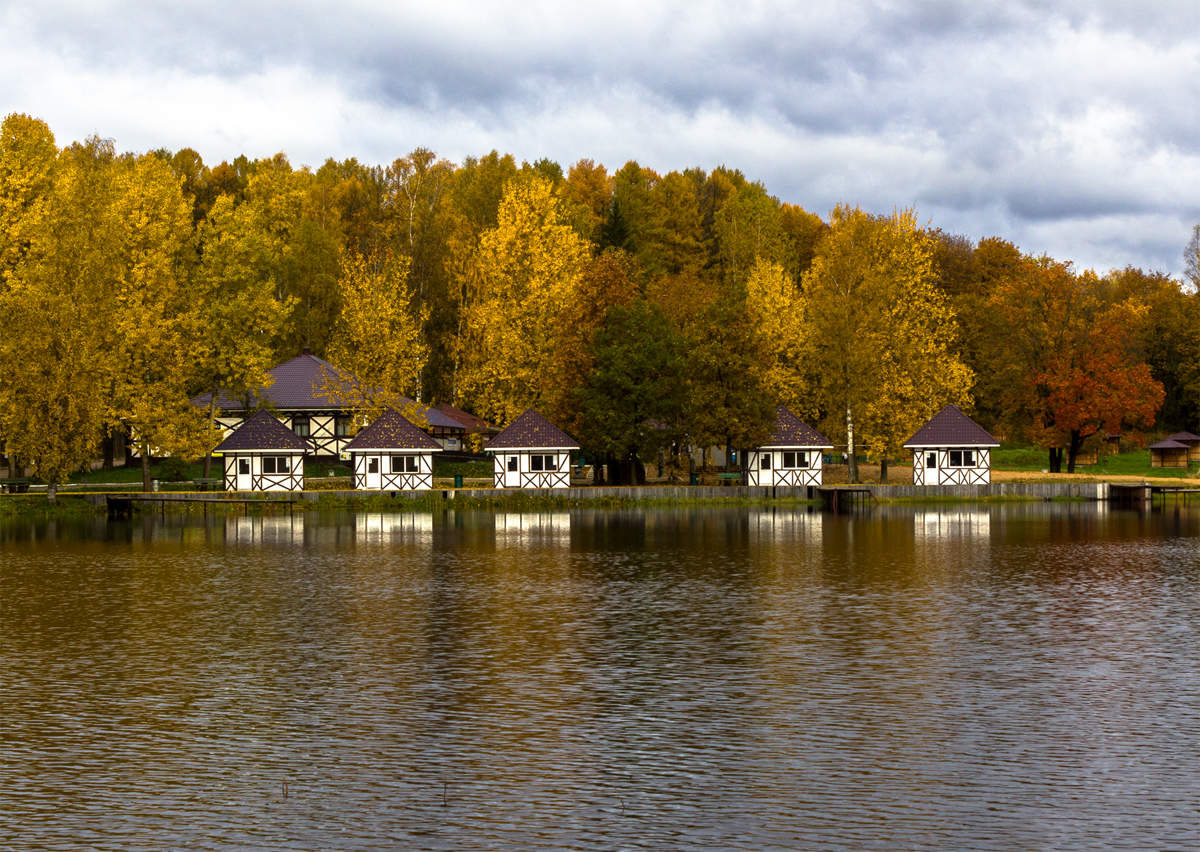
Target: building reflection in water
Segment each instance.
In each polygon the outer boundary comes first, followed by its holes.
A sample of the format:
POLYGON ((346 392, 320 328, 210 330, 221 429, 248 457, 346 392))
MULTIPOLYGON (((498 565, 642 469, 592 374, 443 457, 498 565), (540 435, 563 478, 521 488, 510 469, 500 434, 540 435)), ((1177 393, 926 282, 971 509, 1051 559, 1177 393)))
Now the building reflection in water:
POLYGON ((271 515, 230 517, 225 519, 225 537, 227 542, 241 544, 292 544, 303 543, 305 530, 304 514, 298 513, 293 515, 271 515))
POLYGON ((571 514, 566 512, 507 513, 497 512, 494 517, 496 544, 518 547, 543 546, 570 546, 571 537, 571 514))
POLYGON ((431 538, 433 534, 433 516, 429 513, 399 512, 359 512, 354 515, 355 531, 355 539, 360 542, 380 543, 392 540, 424 539, 431 538))
POLYGON ((944 506, 929 510, 919 509, 913 515, 914 538, 921 540, 958 539, 973 537, 985 539, 991 536, 991 511, 987 508, 961 506, 944 506))
POLYGON ((751 540, 756 540, 762 543, 781 544, 791 544, 820 547, 822 541, 824 517, 820 511, 791 507, 781 508, 752 509, 749 513, 749 529, 751 540))

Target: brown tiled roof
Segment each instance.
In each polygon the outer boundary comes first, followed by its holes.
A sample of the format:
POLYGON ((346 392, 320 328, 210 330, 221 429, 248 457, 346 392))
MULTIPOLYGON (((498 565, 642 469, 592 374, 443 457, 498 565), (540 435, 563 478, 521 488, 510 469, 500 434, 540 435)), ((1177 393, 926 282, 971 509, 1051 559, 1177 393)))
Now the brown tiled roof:
POLYGON ((1183 431, 1168 436, 1167 440, 1177 441, 1186 444, 1196 443, 1200 442, 1200 436, 1187 431, 1183 431))
POLYGON ((797 447, 832 448, 832 443, 819 432, 797 417, 784 406, 778 405, 776 411, 776 416, 773 431, 762 447, 797 447))
MULTIPOLYGON (((326 409, 337 408, 321 390, 328 376, 331 381, 345 381, 356 385, 356 380, 352 375, 307 352, 273 367, 269 373, 273 380, 270 384, 259 390, 252 401, 254 407, 265 405, 278 409, 326 409)), ((243 401, 223 392, 217 394, 216 406, 225 411, 238 411, 244 408, 243 401)), ((206 408, 212 397, 212 393, 205 393, 191 400, 194 405, 206 408)))
MULTIPOLYGON (((265 406, 281 411, 298 410, 345 410, 345 404, 332 402, 322 390, 327 383, 343 384, 352 389, 359 383, 353 375, 306 351, 301 355, 279 364, 268 372, 274 381, 258 391, 251 403, 254 408, 265 406)), ((462 430, 464 425, 434 408, 426 408, 402 396, 399 401, 402 406, 413 406, 424 414, 430 426, 450 430, 462 430)), ((244 411, 244 402, 225 393, 218 393, 216 401, 217 407, 224 411, 244 411)), ((192 404, 201 407, 208 407, 212 393, 204 393, 192 399, 192 404)))
POLYGON ((459 424, 470 433, 483 434, 498 432, 498 427, 473 414, 446 403, 442 403, 435 406, 436 410, 459 424))
POLYGON ((371 423, 360 431, 344 448, 348 451, 379 450, 416 450, 439 451, 443 448, 431 437, 393 409, 389 408, 371 423))
POLYGON ((994 447, 999 446, 999 442, 954 404, 948 404, 915 433, 903 446, 907 448, 952 446, 994 447))
POLYGON ((1168 438, 1148 446, 1152 450, 1182 449, 1184 450, 1188 449, 1187 444, 1168 438))
POLYGON ((267 412, 261 410, 253 415, 227 437, 215 448, 214 452, 257 450, 272 451, 307 452, 311 449, 308 443, 267 412))
POLYGON ((487 443, 485 450, 514 449, 579 449, 578 443, 564 432, 533 409, 528 409, 487 443))

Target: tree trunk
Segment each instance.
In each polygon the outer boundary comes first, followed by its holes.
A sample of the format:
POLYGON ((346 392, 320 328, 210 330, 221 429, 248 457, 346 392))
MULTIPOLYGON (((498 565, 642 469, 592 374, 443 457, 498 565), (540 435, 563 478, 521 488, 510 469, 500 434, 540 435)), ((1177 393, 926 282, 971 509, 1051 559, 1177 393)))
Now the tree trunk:
POLYGON ((115 438, 113 434, 107 433, 103 440, 103 469, 109 471, 113 469, 115 465, 115 438))
POLYGON ((1082 442, 1082 438, 1077 430, 1073 430, 1070 434, 1067 463, 1067 472, 1072 475, 1075 471, 1075 465, 1078 451, 1082 442))
POLYGON ((1053 473, 1057 473, 1061 472, 1062 454, 1062 448, 1049 448, 1049 472, 1053 473))
POLYGON ((147 443, 143 442, 141 448, 141 463, 143 492, 151 492, 150 464, 150 449, 147 443))
POLYGON ((48 482, 47 491, 47 496, 49 504, 56 504, 57 498, 58 483, 54 481, 48 482))
POLYGON ((853 424, 853 418, 850 406, 847 406, 846 412, 847 434, 847 447, 848 481, 855 484, 859 481, 854 439, 853 424))
POLYGON ((879 482, 885 485, 888 481, 888 460, 885 454, 881 457, 880 464, 880 473, 879 482))
POLYGON ((646 484, 646 476, 645 465, 638 456, 634 455, 631 460, 633 469, 632 484, 643 486, 646 484))

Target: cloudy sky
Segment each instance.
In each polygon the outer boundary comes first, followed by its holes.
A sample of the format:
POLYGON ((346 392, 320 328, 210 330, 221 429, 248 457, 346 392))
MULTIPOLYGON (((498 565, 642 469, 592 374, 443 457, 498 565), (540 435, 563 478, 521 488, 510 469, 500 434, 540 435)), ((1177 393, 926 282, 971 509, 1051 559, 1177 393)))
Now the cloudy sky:
POLYGON ((690 167, 734 166, 782 199, 823 215, 843 200, 878 213, 912 205, 923 221, 969 238, 1003 235, 1030 253, 1044 253, 1102 271, 1129 264, 1179 274, 1184 247, 1200 214, 1200 35, 1194 2, 1141 4, 1106 0, 1054 2, 736 2, 481 3, 344 0, 340 3, 122 2, 118 0, 10 0, 0 6, 0 112, 27 112, 48 121, 60 145, 97 133, 124 150, 193 147, 211 164, 243 153, 255 158, 284 150, 294 164, 318 165, 330 156, 382 165, 422 145, 452 160, 496 149, 530 161, 546 155, 566 167, 585 156, 615 169, 632 158, 661 172, 690 167))

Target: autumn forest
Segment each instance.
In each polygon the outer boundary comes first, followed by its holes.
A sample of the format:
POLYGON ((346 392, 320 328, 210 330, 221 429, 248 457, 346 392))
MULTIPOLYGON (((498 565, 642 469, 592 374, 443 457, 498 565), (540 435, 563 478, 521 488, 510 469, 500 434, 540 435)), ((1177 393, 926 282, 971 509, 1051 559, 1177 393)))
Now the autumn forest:
MULTIPOLYGON (((534 406, 624 477, 635 478, 639 462, 680 447, 750 447, 765 438, 779 402, 821 429, 839 446, 881 460, 903 458, 902 442, 946 402, 957 402, 998 437, 1043 447, 1051 468, 1069 468, 1090 439, 1200 426, 1200 306, 1194 285, 1151 270, 1079 271, 1066 259, 1027 255, 1001 235, 977 241, 942 231, 909 209, 873 214, 848 204, 818 214, 770 196, 769 189, 727 166, 659 174, 632 161, 614 171, 585 158, 565 168, 546 159, 528 164, 496 151, 455 164, 421 148, 382 166, 330 159, 318 168, 295 168, 284 155, 207 165, 193 149, 126 154, 101 137, 60 146, 44 121, 14 113, 0 129, 0 434, 9 452, 53 485, 89 461, 106 435, 127 434, 143 449, 198 459, 216 444, 211 413, 188 402, 208 389, 245 397, 263 384, 267 369, 307 348, 380 391, 356 401, 368 416, 401 394, 427 403, 450 402, 501 425, 534 406)), ((1193 239, 1189 272, 1200 276, 1193 239)))

